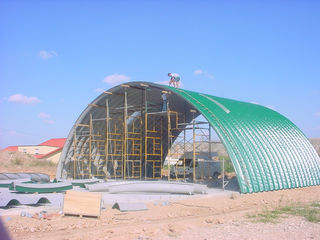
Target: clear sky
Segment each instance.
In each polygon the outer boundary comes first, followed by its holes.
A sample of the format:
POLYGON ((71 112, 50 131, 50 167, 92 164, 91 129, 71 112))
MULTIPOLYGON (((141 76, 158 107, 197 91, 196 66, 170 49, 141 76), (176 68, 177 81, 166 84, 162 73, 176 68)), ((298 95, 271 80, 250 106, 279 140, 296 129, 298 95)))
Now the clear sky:
POLYGON ((140 81, 163 82, 168 80, 167 73, 172 72, 180 73, 183 88, 222 97, 257 103, 274 109, 289 118, 309 137, 320 137, 320 1, 315 0, 235 1, 108 1, 39 1, 0 0, 0 149, 9 145, 22 145, 37 144, 50 138, 66 137, 75 121, 84 109, 102 90, 106 90, 122 81, 140 81))

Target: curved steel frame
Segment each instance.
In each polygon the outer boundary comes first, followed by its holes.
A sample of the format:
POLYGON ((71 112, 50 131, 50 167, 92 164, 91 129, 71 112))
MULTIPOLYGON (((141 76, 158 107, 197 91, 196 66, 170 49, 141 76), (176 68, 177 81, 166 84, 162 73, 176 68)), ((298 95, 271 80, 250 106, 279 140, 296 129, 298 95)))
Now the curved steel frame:
MULTIPOLYGON (((160 95, 163 90, 170 91, 170 107, 178 109, 185 108, 184 112, 188 113, 190 109, 195 109, 207 119, 218 135, 228 152, 236 172, 241 192, 247 193, 320 185, 320 159, 314 148, 302 132, 290 121, 282 115, 271 109, 255 104, 248 103, 170 87, 147 82, 131 82, 125 84, 133 89, 128 95, 128 102, 140 102, 141 91, 137 90, 140 86, 144 86, 149 91, 148 96, 151 101, 157 104, 161 104, 160 95)), ((57 172, 57 178, 65 177, 70 168, 66 164, 72 160, 72 147, 74 126, 71 130, 61 155, 57 172)), ((77 120, 76 124, 87 121, 92 113, 99 115, 92 106, 102 104, 110 97, 109 106, 120 107, 119 98, 113 97, 105 92, 93 101, 84 111, 77 120)), ((108 90, 112 93, 119 93, 123 87, 120 85, 108 90)), ((192 121, 190 113, 186 118, 187 121, 192 121)), ((164 151, 164 158, 168 150, 167 147, 164 151)))

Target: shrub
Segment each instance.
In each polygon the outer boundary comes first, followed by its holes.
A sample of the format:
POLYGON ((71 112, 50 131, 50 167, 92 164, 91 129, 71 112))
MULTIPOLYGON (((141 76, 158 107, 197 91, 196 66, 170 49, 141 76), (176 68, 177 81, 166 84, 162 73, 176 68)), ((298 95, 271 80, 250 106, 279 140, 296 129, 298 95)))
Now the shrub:
POLYGON ((223 164, 222 160, 224 159, 225 160, 224 162, 224 166, 225 172, 230 173, 235 172, 234 168, 229 156, 219 156, 219 160, 221 161, 220 164, 221 169, 223 168, 223 164))
POLYGON ((266 223, 277 223, 279 219, 279 218, 288 216, 289 215, 297 216, 301 216, 305 218, 307 221, 316 223, 320 223, 320 202, 312 202, 314 203, 302 204, 298 204, 281 207, 271 211, 265 211, 261 213, 254 215, 249 215, 248 217, 252 219, 256 219, 256 221, 266 223))
POLYGON ((12 159, 11 158, 11 162, 10 160, 11 164, 18 166, 24 165, 23 164, 23 160, 20 158, 16 157, 12 159))
POLYGON ((57 164, 51 161, 36 159, 38 160, 33 160, 30 164, 30 166, 39 167, 56 167, 57 164))

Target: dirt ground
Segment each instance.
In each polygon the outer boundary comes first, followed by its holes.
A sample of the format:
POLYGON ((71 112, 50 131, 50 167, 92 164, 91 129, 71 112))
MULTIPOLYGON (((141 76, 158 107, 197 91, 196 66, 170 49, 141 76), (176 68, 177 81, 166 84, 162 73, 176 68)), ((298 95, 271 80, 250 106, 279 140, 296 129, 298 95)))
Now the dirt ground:
POLYGON ((291 216, 281 218, 279 223, 261 223, 253 220, 247 216, 258 213, 268 209, 274 209, 280 206, 287 206, 296 202, 308 203, 320 200, 320 186, 304 188, 261 193, 226 196, 204 196, 194 197, 186 200, 172 201, 166 206, 152 202, 148 205, 148 210, 136 212, 120 212, 114 209, 108 208, 102 212, 102 216, 98 219, 94 218, 83 218, 68 216, 55 216, 50 220, 42 220, 17 216, 6 217, 2 219, 13 239, 44 239, 48 240, 55 239, 81 239, 85 240, 90 239, 172 239, 286 239, 320 239, 320 223, 313 223, 306 221, 303 217, 291 216))
MULTIPOLYGON (((292 216, 281 218, 279 223, 261 223, 247 216, 276 208, 297 203, 303 203, 320 202, 320 186, 314 187, 241 195, 237 193, 227 196, 220 196, 200 195, 184 200, 170 201, 168 205, 160 202, 149 202, 147 211, 131 212, 121 212, 110 207, 102 211, 101 218, 83 218, 68 216, 63 217, 59 213, 47 220, 16 216, 3 216, 2 220, 13 239, 44 239, 48 240, 59 239, 63 240, 126 239, 137 239, 141 240, 154 239, 239 239, 320 239, 320 223, 310 223, 302 217, 292 216)), ((49 174, 52 179, 55 175, 56 167, 51 165, 34 164, 36 159, 26 155, 9 155, 3 152, 0 156, 0 172, 41 172, 49 174)))

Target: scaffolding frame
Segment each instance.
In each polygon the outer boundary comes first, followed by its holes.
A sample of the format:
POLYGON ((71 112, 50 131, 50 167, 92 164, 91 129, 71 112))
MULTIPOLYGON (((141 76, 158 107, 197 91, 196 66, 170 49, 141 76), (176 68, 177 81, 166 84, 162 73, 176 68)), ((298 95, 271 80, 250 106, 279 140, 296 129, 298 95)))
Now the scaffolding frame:
POLYGON ((206 138, 209 145, 209 155, 211 159, 211 128, 209 122, 200 122, 195 120, 196 110, 191 110, 194 119, 188 123, 185 120, 185 114, 181 112, 170 110, 168 100, 167 111, 163 112, 152 111, 152 108, 148 109, 147 94, 147 86, 143 86, 142 91, 142 98, 141 105, 128 107, 127 97, 129 85, 122 85, 124 91, 123 98, 123 105, 114 109, 110 109, 109 104, 109 98, 106 99, 105 107, 92 104, 90 105, 94 107, 101 107, 105 109, 105 118, 94 119, 91 113, 88 123, 80 123, 75 126, 73 146, 74 150, 73 160, 74 159, 73 173, 74 178, 97 177, 101 178, 128 179, 158 179, 167 178, 164 174, 163 167, 165 159, 168 165, 168 180, 184 180, 191 177, 186 175, 186 151, 192 144, 192 161, 193 169, 192 178, 195 183, 198 180, 196 176, 196 171, 197 155, 200 150, 198 137, 206 138), (175 178, 170 178, 171 168, 179 160, 183 164, 175 166, 175 178), (82 136, 77 133, 77 127, 87 128, 86 134, 82 136), (98 122, 106 126, 99 132, 97 131, 95 125, 98 122), (164 144, 167 144, 167 153, 166 160, 164 157, 164 144), (122 117, 116 116, 112 116, 111 111, 118 113, 122 113, 122 117), (201 124, 208 124, 209 128, 200 128, 201 124), (192 129, 192 139, 188 138, 188 134, 192 129), (133 116, 135 111, 140 113, 139 116, 133 116), (163 139, 164 134, 167 134, 167 140, 163 139), (179 167, 183 174, 178 174, 179 167), (81 140, 81 137, 87 137, 86 140, 81 140), (200 132, 207 129, 207 133, 200 132))
POLYGON ((162 168, 163 162, 162 164, 163 154, 162 138, 163 126, 163 118, 158 112, 149 113, 145 112, 145 143, 144 142, 145 149, 144 154, 145 152, 145 179, 162 179, 162 168), (152 121, 152 129, 149 128, 150 121, 152 121), (151 171, 151 176, 149 175, 151 171), (151 164, 151 169, 150 167, 151 164))
MULTIPOLYGON (((184 180, 187 178, 191 178, 195 182, 199 180, 204 180, 204 175, 202 171, 200 177, 196 177, 197 156, 203 152, 201 148, 207 141, 208 147, 208 159, 212 159, 211 144, 211 127, 209 122, 203 121, 196 121, 194 116, 196 112, 195 110, 191 110, 193 115, 193 119, 190 123, 177 121, 179 127, 177 128, 180 133, 178 136, 174 136, 174 134, 170 134, 170 143, 172 144, 167 156, 168 168, 169 173, 168 178, 169 181, 179 181, 184 180), (192 167, 193 171, 192 175, 186 173, 186 159, 187 148, 191 149, 190 148, 190 144, 192 147, 192 167), (171 167, 173 164, 174 178, 171 178, 171 167), (188 139, 187 137, 190 130, 192 130, 192 137, 188 139), (200 127, 204 125, 209 125, 206 127, 200 127), (174 143, 172 143, 172 139, 175 139, 174 143), (202 137, 201 141, 198 140, 202 137), (186 146, 189 145, 189 147, 186 146)), ((168 128, 172 131, 177 130, 174 128, 170 128, 170 123, 168 123, 168 128)))

